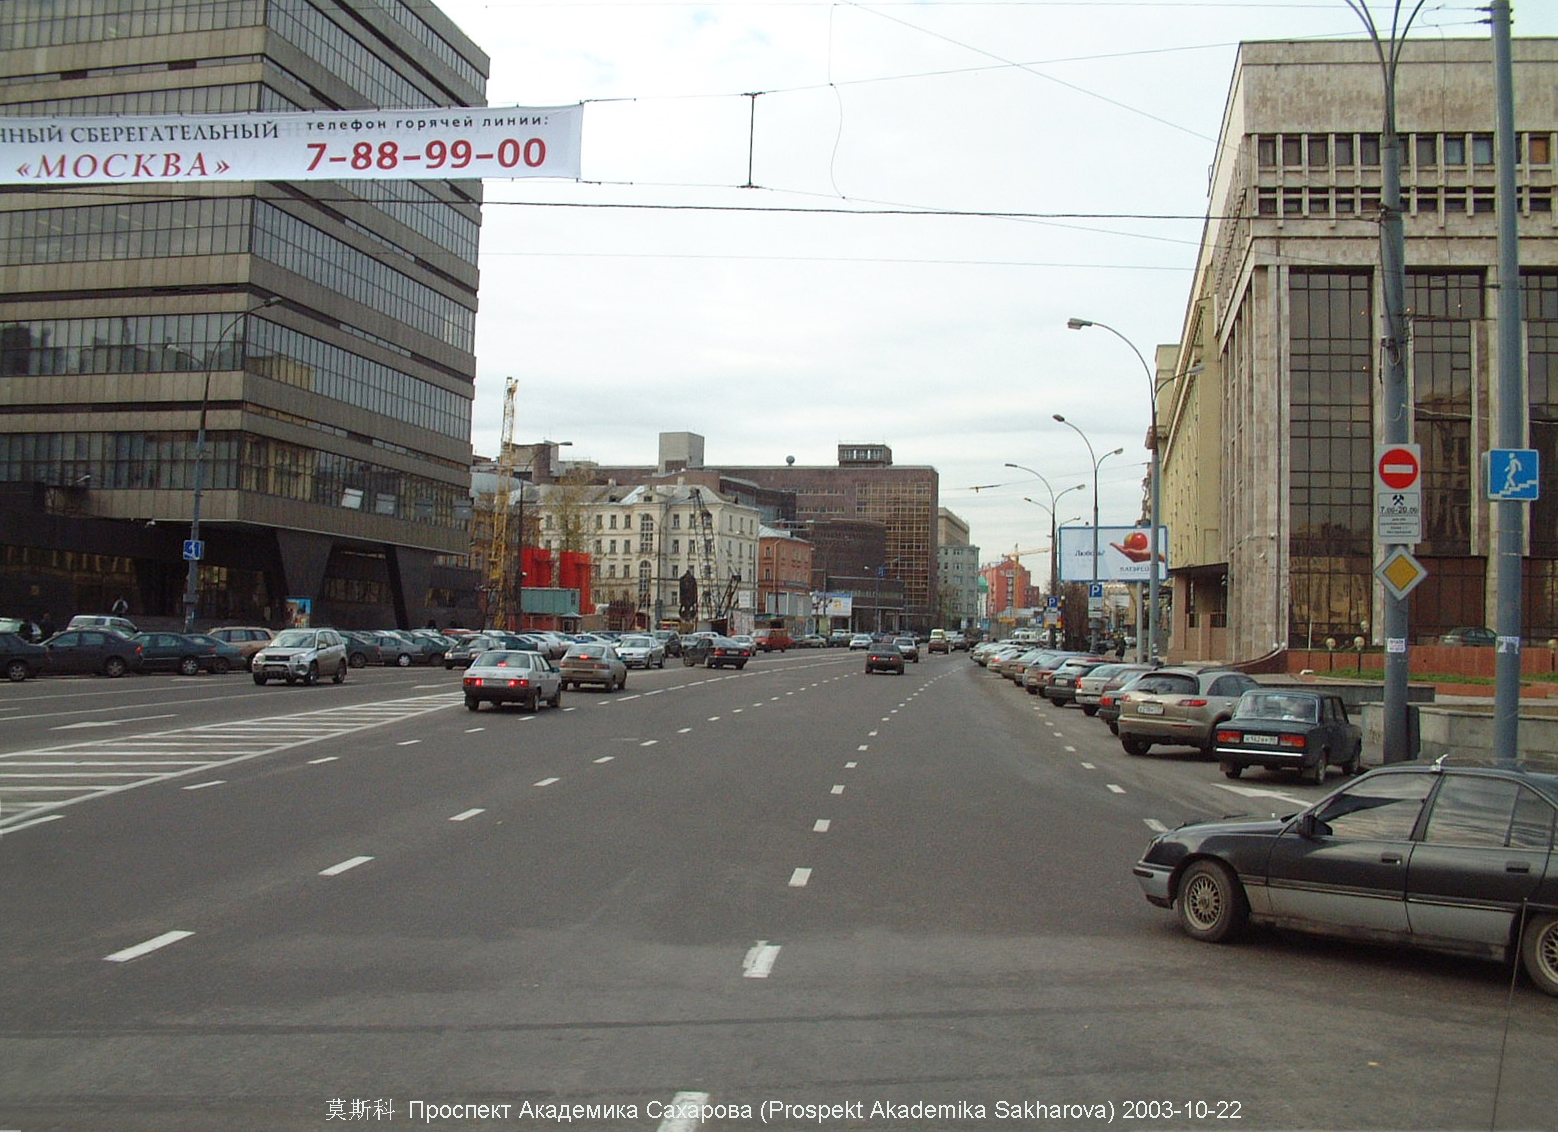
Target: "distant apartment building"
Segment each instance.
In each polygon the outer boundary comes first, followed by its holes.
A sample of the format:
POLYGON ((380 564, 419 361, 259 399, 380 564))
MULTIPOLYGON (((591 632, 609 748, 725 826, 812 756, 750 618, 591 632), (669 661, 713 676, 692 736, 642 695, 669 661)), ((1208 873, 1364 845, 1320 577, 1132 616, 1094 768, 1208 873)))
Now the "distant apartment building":
POLYGON ((693 433, 661 433, 659 461, 655 467, 596 466, 589 470, 594 479, 620 483, 692 482, 696 476, 716 485, 719 493, 756 508, 767 526, 799 532, 815 547, 814 578, 837 579, 842 589, 860 588, 862 602, 893 603, 874 606, 889 627, 929 628, 936 615, 937 576, 936 529, 939 478, 934 467, 894 465, 891 448, 883 444, 839 444, 837 466, 706 466, 703 437, 693 433), (887 579, 892 585, 871 586, 872 578, 887 579))
MULTIPOLYGON (((466 553, 481 182, 433 180, 195 184, 9 190, 0 204, 0 608, 24 616, 100 611, 122 598, 140 619, 181 616, 195 496, 202 495, 195 611, 199 621, 281 621, 290 602, 335 625, 415 625, 471 604, 472 576, 456 568, 466 553)), ((298 0, 67 4, 13 0, 0 8, 0 116, 182 114, 483 105, 488 58, 426 0, 298 0)))
MULTIPOLYGON (((1246 659, 1331 638, 1381 640, 1381 587, 1376 581, 1374 450, 1382 435, 1380 249, 1382 83, 1379 63, 1369 42, 1245 42, 1239 50, 1213 166, 1207 222, 1176 360, 1158 375, 1164 515, 1171 537, 1173 656, 1246 659)), ((1421 446, 1423 539, 1413 549, 1428 577, 1410 596, 1411 639, 1422 642, 1454 626, 1492 624, 1498 569, 1523 570, 1523 635, 1536 641, 1558 636, 1558 174, 1558 39, 1516 39, 1514 49, 1519 284, 1529 445, 1541 454, 1541 499, 1528 508, 1526 555, 1506 567, 1493 556, 1484 467, 1496 412, 1498 273, 1492 48, 1487 38, 1451 39, 1420 35, 1406 42, 1396 80, 1398 129, 1402 140, 1409 340, 1405 345, 1415 440, 1421 446)))
POLYGON ((759 528, 759 551, 757 583, 758 601, 757 612, 760 617, 784 619, 786 626, 802 630, 807 620, 815 615, 811 598, 812 586, 813 549, 811 543, 794 533, 764 526, 759 528))
POLYGON ((939 508, 937 520, 938 538, 937 556, 938 566, 938 623, 944 628, 966 628, 975 624, 979 617, 979 548, 969 544, 969 528, 966 522, 946 508, 939 508))

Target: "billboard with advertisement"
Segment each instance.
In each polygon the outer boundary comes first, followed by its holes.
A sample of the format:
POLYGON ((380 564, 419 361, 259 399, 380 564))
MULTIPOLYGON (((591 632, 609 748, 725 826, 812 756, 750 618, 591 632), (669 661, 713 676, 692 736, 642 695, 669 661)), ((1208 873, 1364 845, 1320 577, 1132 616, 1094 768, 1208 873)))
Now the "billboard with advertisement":
MULTIPOLYGON (((1101 527, 1097 528, 1098 567, 1096 575, 1092 567, 1094 529, 1090 526, 1065 526, 1058 529, 1058 562, 1061 581, 1086 583, 1091 581, 1145 583, 1149 581, 1150 531, 1144 527, 1101 527)), ((1168 528, 1160 525, 1158 539, 1159 581, 1166 581, 1168 570, 1168 528)))
POLYGON ((828 592, 812 591, 811 598, 813 616, 833 618, 849 618, 852 614, 852 601, 853 595, 847 592, 828 592))

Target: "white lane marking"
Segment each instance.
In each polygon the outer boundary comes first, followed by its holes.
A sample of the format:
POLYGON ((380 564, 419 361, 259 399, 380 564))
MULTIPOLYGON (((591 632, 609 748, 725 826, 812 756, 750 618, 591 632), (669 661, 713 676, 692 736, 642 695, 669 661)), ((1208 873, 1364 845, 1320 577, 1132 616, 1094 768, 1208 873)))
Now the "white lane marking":
POLYGON ((858 761, 847 761, 844 765, 846 769, 853 769, 858 767, 858 761))
POLYGON ((1090 770, 1097 769, 1095 764, 1089 762, 1083 761, 1080 765, 1084 768, 1090 770))
POLYGON ((658 744, 658 740, 651 739, 639 743, 640 747, 651 747, 658 744))
POLYGON ((812 871, 810 867, 797 867, 793 871, 788 883, 789 887, 803 887, 808 884, 812 871))
POLYGON ((182 789, 189 791, 198 790, 222 784, 227 780, 212 780, 183 787, 182 789))
POLYGON ((681 1114, 700 1110, 708 1102, 709 1094, 705 1092, 680 1091, 675 1093, 670 1103, 669 1110, 674 1114, 663 1119, 657 1127, 657 1132, 696 1132, 702 1122, 701 1117, 681 1114))
POLYGON ((0 835, 13 832, 49 822, 62 819, 65 815, 61 814, 52 814, 0 829, 0 835))
POLYGON ((711 722, 719 721, 722 718, 719 716, 714 716, 712 717, 708 717, 706 721, 711 722))
POLYGON ((841 784, 836 784, 831 787, 831 793, 835 795, 841 795, 845 790, 845 786, 841 784))
POLYGON ((1123 794, 1126 792, 1124 788, 1118 785, 1110 783, 1112 784, 1107 784, 1107 789, 1114 793, 1123 794))
POLYGON ((767 940, 758 940, 746 954, 743 960, 743 977, 748 978, 767 978, 771 972, 780 950, 780 945, 769 944, 767 940))
POLYGON ((1155 819, 1147 818, 1143 820, 1149 829, 1159 833, 1166 832, 1168 828, 1165 824, 1155 819))
POLYGON ((678 729, 677 734, 686 734, 691 732, 692 728, 688 727, 678 729))
POLYGON ((158 719, 177 718, 176 713, 149 716, 125 718, 121 719, 101 721, 86 721, 49 728, 55 731, 61 730, 84 729, 118 726, 124 724, 158 719))
POLYGON ((465 729, 465 733, 470 734, 484 731, 486 727, 474 727, 465 729))
POLYGON ((640 698, 638 693, 617 697, 617 702, 625 702, 633 699, 640 698))
POLYGON ((1215 786, 1246 797, 1269 797, 1276 798, 1300 807, 1307 805, 1305 801, 1277 791, 1267 790, 1255 787, 1246 787, 1222 783, 1214 783, 1215 786))
POLYGON ((449 821, 465 821, 486 811, 484 808, 472 808, 451 817, 449 821))
POLYGON ((1076 747, 1071 745, 1065 745, 1063 749, 1069 753, 1076 753, 1076 747))
POLYGON ((413 740, 408 740, 397 743, 398 746, 406 746, 419 744, 423 741, 419 739, 411 739, 413 740))
POLYGON ((357 856, 320 871, 319 876, 335 876, 373 860, 372 856, 357 856))
POLYGON ((745 710, 741 708, 737 708, 733 710, 732 714, 740 714, 745 710))
POLYGON ((328 756, 315 759, 307 760, 308 765, 317 765, 338 760, 339 756, 328 756))
POLYGON ((614 760, 614 756, 606 756, 592 760, 598 764, 609 762, 614 760))
POLYGON ((548 777, 533 784, 534 786, 539 787, 549 786, 561 780, 557 777, 548 777))
POLYGON ((831 824, 831 819, 819 819, 814 822, 813 829, 814 832, 823 833, 828 832, 831 824))
POLYGON ((857 751, 865 751, 869 749, 869 744, 861 744, 857 746, 857 751))
POLYGON ((137 945, 127 948, 104 957, 105 961, 114 962, 126 962, 196 934, 192 931, 176 930, 167 932, 137 945))
POLYGON ((878 730, 872 730, 868 732, 868 737, 877 737, 879 733, 878 730))

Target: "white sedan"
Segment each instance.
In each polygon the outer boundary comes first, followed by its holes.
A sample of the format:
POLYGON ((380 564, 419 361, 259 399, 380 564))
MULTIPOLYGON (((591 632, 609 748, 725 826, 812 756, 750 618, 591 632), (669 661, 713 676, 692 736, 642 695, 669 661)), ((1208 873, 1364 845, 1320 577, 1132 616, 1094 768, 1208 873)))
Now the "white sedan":
POLYGON ((471 711, 478 711, 483 702, 490 702, 500 708, 507 703, 519 703, 522 711, 535 712, 543 700, 551 707, 560 707, 562 699, 562 680, 559 668, 539 652, 511 650, 490 650, 479 655, 465 671, 462 680, 465 706, 471 711))
POLYGON ((615 642, 616 651, 627 667, 654 668, 664 668, 666 655, 663 643, 655 638, 647 635, 630 635, 621 638, 615 642))

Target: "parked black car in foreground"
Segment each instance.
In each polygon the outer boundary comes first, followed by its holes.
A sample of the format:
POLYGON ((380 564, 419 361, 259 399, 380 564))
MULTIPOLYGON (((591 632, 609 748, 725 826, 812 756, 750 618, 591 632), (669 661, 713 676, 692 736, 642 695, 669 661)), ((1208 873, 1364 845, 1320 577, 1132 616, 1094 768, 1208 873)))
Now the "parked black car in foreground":
POLYGON ((1345 774, 1358 774, 1361 768, 1362 733, 1358 726, 1350 722, 1343 699, 1333 692, 1280 688, 1244 692, 1231 717, 1214 730, 1215 754, 1226 777, 1237 778, 1248 766, 1298 771, 1307 781, 1322 784, 1329 766, 1340 766, 1345 774))
POLYGON ((1398 764, 1371 771, 1298 814, 1268 819, 1233 819, 1189 824, 1155 836, 1133 871, 1152 905, 1177 909, 1182 929, 1193 938, 1208 942, 1228 942, 1253 923, 1372 942, 1395 943, 1503 961, 1519 958, 1536 987, 1558 997, 1558 854, 1552 853, 1558 816, 1558 758, 1486 761, 1445 758, 1436 761, 1398 764))

